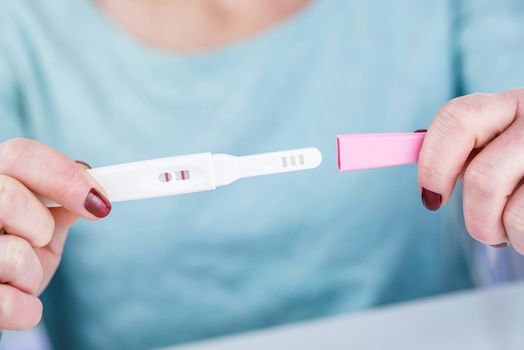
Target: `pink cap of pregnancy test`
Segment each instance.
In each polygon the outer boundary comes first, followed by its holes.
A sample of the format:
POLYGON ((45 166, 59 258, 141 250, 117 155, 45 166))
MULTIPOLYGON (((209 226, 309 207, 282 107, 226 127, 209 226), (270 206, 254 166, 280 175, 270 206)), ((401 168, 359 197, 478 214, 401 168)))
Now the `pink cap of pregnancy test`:
POLYGON ((349 134, 337 136, 338 164, 339 171, 359 170, 363 169, 385 167, 413 163, 417 163, 420 150, 425 136, 425 132, 393 133, 369 134, 349 134))

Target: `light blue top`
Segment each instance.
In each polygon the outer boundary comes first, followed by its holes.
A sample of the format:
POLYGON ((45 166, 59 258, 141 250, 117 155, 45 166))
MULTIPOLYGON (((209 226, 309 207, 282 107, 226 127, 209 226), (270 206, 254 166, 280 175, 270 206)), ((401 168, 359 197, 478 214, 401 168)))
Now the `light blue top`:
POLYGON ((98 222, 79 222, 69 236, 61 266, 45 297, 45 320, 57 349, 136 349, 167 345, 360 309, 471 286, 461 241, 465 238, 457 202, 437 213, 430 213, 420 205, 415 166, 409 166, 341 174, 336 169, 335 135, 339 133, 409 131, 426 127, 439 106, 459 93, 496 90, 524 85, 524 10, 522 1, 358 1, 318 0, 284 23, 244 42, 201 54, 178 55, 144 47, 107 19, 91 0, 2 0, 0 7, 0 140, 23 135, 53 145, 70 157, 99 166, 144 159, 207 151, 239 155, 308 146, 318 146, 324 154, 324 165, 313 171, 247 179, 211 192, 117 204, 108 218, 98 222))

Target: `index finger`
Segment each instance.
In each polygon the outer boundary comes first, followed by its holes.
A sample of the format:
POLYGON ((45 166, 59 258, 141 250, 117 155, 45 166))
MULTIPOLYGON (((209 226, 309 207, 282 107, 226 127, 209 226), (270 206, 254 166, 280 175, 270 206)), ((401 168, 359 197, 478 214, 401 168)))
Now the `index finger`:
POLYGON ((111 210, 111 205, 104 194, 103 188, 84 170, 79 167, 77 163, 50 147, 36 141, 25 139, 13 139, 0 144, 0 173, 17 179, 30 189, 46 198, 56 202, 73 212, 87 219, 95 219, 107 216, 111 210))
POLYGON ((471 153, 476 149, 481 148, 512 124, 516 117, 519 104, 519 91, 509 91, 504 93, 492 94, 479 94, 463 96, 450 101, 439 110, 428 130, 419 157, 418 170, 419 187, 423 193, 423 200, 429 200, 433 203, 424 203, 429 209, 435 210, 448 201, 452 193, 458 177, 463 170, 471 153))

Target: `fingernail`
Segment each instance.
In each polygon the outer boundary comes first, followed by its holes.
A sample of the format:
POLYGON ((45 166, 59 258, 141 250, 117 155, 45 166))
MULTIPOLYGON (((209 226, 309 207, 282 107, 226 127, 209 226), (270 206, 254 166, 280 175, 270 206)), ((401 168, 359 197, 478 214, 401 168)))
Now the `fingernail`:
POLYGON ((414 133, 418 133, 427 132, 427 129, 418 129, 414 131, 414 133))
POLYGON ((493 245, 491 245, 491 247, 498 248, 506 248, 508 247, 508 243, 504 242, 499 244, 493 245))
POLYGON ((110 212, 112 207, 110 202, 98 191, 93 187, 85 199, 84 205, 85 209, 92 214, 99 218, 106 217, 110 212))
POLYGON ((80 160, 76 160, 75 162, 84 166, 88 169, 92 169, 91 165, 89 165, 89 164, 85 162, 80 160))
POLYGON ((422 188, 422 192, 421 196, 423 205, 429 210, 434 211, 438 210, 440 208, 442 200, 442 195, 426 189, 427 188, 422 188))

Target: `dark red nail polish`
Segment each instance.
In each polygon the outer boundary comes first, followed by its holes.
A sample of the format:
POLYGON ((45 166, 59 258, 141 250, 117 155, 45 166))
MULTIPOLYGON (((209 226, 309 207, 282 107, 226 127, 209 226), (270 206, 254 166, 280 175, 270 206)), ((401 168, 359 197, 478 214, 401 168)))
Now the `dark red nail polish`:
POLYGON ((418 129, 414 131, 414 133, 418 133, 427 132, 427 129, 418 129))
POLYGON ((506 248, 508 247, 508 243, 504 242, 499 244, 493 245, 491 245, 491 247, 498 248, 506 248))
POLYGON ((86 198, 84 204, 86 210, 97 217, 100 218, 106 217, 110 212, 112 207, 110 202, 98 191, 94 187, 89 193, 86 198))
POLYGON ((76 163, 83 165, 87 168, 90 169, 92 169, 91 165, 90 165, 87 163, 83 161, 79 160, 75 160, 76 163))
POLYGON ((422 195, 421 193, 422 202, 427 209, 433 211, 435 211, 439 209, 441 205, 442 201, 442 195, 426 189, 422 187, 422 195))

